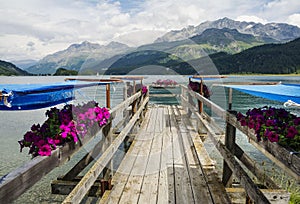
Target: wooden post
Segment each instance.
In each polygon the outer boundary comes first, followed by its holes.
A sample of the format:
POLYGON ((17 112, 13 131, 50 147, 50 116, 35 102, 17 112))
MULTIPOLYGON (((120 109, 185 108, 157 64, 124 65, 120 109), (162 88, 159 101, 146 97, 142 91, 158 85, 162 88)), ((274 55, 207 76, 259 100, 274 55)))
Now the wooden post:
MULTIPOLYGON (((103 139, 106 141, 103 143, 102 152, 105 152, 106 148, 110 146, 113 141, 111 132, 112 128, 112 121, 111 121, 104 127, 103 127, 102 131, 103 135, 103 139)), ((113 161, 112 158, 106 167, 103 171, 103 175, 105 180, 108 180, 109 176, 113 174, 113 161)))
POLYGON ((229 88, 228 99, 228 110, 231 110, 232 108, 232 88, 229 88))
MULTIPOLYGON (((194 106, 195 106, 192 96, 187 92, 188 103, 189 103, 194 106)), ((192 111, 188 108, 187 109, 187 113, 189 117, 192 115, 192 111)))
POLYGON ((134 79, 133 84, 133 94, 137 93, 136 92, 136 81, 134 79))
MULTIPOLYGON (((199 93, 202 97, 203 95, 203 78, 201 78, 200 86, 199 93)), ((198 102, 198 106, 200 115, 203 111, 203 104, 199 99, 198 102)))
POLYGON ((110 84, 106 84, 106 106, 107 108, 111 108, 110 99, 110 84))
POLYGON ((125 101, 128 97, 128 82, 126 82, 125 84, 124 82, 123 96, 123 100, 125 101))
MULTIPOLYGON (((236 136, 236 128, 229 123, 227 122, 226 126, 225 145, 228 150, 234 155, 235 144, 236 136)), ((232 186, 233 172, 225 161, 224 159, 223 164, 223 174, 222 181, 225 187, 231 187, 232 186)), ((229 113, 235 114, 236 116, 236 111, 229 110, 229 113)))

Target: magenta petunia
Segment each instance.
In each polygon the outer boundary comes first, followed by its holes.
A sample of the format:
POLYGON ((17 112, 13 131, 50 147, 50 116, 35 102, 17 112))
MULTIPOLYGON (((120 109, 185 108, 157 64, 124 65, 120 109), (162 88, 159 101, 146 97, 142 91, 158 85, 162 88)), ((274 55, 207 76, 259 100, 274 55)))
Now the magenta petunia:
POLYGON ((298 132, 295 126, 292 126, 288 128, 288 132, 286 136, 288 138, 294 138, 298 133, 298 132))
POLYGON ((38 154, 41 156, 50 156, 51 154, 51 150, 52 152, 50 145, 49 144, 45 144, 39 148, 38 154))
POLYGON ((66 105, 60 110, 56 108, 52 108, 46 112, 47 120, 41 125, 38 124, 31 127, 31 130, 25 133, 22 140, 18 141, 20 146, 21 150, 25 147, 29 147, 29 153, 34 157, 39 155, 43 156, 47 156, 51 155, 51 151, 55 149, 57 145, 61 145, 72 140, 73 142, 77 142, 81 139, 78 137, 83 137, 88 133, 88 129, 92 129, 94 125, 98 124, 101 126, 105 125, 110 116, 109 112, 107 108, 100 108, 94 100, 85 104, 76 106, 74 105, 66 105))

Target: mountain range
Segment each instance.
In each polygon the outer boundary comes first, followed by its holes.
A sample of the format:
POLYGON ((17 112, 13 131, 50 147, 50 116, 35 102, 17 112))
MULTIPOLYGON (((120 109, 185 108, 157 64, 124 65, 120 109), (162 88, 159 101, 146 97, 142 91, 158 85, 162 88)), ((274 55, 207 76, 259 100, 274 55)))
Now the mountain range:
POLYGON ((81 74, 94 74, 98 73, 105 74, 115 74, 126 73, 130 70, 145 66, 165 66, 169 69, 179 71, 179 73, 189 72, 189 64, 206 58, 207 56, 218 57, 223 56, 219 60, 223 60, 227 57, 234 56, 250 48, 267 44, 281 44, 295 39, 300 37, 300 28, 291 25, 279 23, 271 23, 263 25, 259 23, 235 21, 227 18, 223 18, 215 21, 208 21, 196 26, 189 26, 183 29, 169 32, 159 38, 153 43, 136 47, 130 47, 124 44, 116 42, 112 42, 107 45, 101 45, 85 41, 79 44, 72 44, 66 49, 46 56, 34 65, 24 69, 29 73, 38 74, 53 74, 60 68, 77 71, 81 74))
POLYGON ((83 68, 88 67, 92 67, 93 65, 98 63, 117 54, 124 53, 130 50, 130 47, 124 44, 116 42, 112 42, 107 45, 100 45, 96 43, 92 43, 85 41, 79 44, 72 44, 65 50, 60 51, 50 55, 48 55, 41 60, 35 65, 25 69, 28 72, 36 74, 51 74, 55 73, 57 69, 62 68, 78 71, 83 68))
POLYGON ((186 39, 202 33, 207 29, 212 28, 220 29, 224 28, 235 29, 241 33, 250 34, 254 36, 258 36, 263 39, 271 39, 276 40, 280 42, 293 40, 294 39, 300 37, 300 29, 296 26, 291 25, 282 23, 271 23, 265 24, 250 22, 245 22, 235 21, 226 17, 215 21, 207 21, 196 26, 189 26, 180 30, 171 31, 167 33, 161 37, 154 42, 168 42, 186 39))

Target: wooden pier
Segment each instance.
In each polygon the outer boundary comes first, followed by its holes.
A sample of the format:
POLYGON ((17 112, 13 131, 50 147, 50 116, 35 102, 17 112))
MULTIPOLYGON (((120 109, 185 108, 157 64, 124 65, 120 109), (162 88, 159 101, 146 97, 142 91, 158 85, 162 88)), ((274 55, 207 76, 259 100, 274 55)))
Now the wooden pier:
POLYGON ((149 109, 143 122, 141 130, 134 140, 129 150, 112 180, 113 188, 105 193, 100 203, 230 203, 230 199, 227 195, 224 187, 217 177, 214 170, 214 164, 205 151, 196 152, 195 146, 200 147, 202 146, 201 140, 197 139, 198 133, 190 123, 186 114, 180 106, 154 106, 149 109))
MULTIPOLYGON (((236 128, 240 130, 247 135, 255 147, 278 164, 284 170, 299 182, 300 168, 300 160, 298 156, 291 158, 287 161, 284 156, 290 153, 278 148, 282 155, 274 156, 267 147, 274 144, 260 145, 254 142, 254 133, 246 127, 241 127, 237 121, 234 112, 226 111, 199 94, 192 91, 181 85, 180 105, 149 105, 149 94, 145 95, 139 92, 127 97, 127 93, 124 101, 110 110, 112 118, 109 124, 100 131, 103 137, 82 159, 75 167, 52 183, 52 193, 67 195, 62 203, 81 203, 90 196, 94 203, 133 203, 214 203, 218 204, 229 203, 288 203, 290 194, 281 188, 248 156, 244 150, 235 143, 236 128), (216 167, 216 162, 209 154, 203 143, 208 138, 221 155, 224 162, 221 174, 216 167), (226 122, 226 130, 221 129, 203 110, 202 106, 206 106, 226 122), (121 161, 115 166, 116 154, 121 144, 131 144, 121 161), (252 172, 265 188, 261 190, 249 175, 245 168, 252 172), (77 176, 87 165, 91 166, 84 176, 77 176), (238 181, 238 185, 233 186, 233 178, 238 181)), ((45 175, 50 169, 43 170, 42 167, 48 165, 44 158, 41 164, 37 158, 32 164, 21 168, 8 175, 5 182, 0 184, 0 201, 12 201, 37 181, 27 182, 33 177, 45 175), (26 182, 22 182, 21 190, 15 190, 14 186, 23 179, 26 174, 26 182), (32 175, 32 169, 35 169, 36 175, 32 175)), ((70 157, 77 147, 75 147, 63 154, 63 150, 58 149, 52 157, 47 157, 52 168, 59 165, 67 160, 64 156, 70 157)))

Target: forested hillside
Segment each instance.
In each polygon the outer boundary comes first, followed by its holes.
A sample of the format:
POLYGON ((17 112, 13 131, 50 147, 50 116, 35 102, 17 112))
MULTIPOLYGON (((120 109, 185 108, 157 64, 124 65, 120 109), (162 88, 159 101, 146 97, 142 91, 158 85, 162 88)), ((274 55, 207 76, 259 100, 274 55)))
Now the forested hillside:
POLYGON ((13 64, 12 63, 0 60, 0 75, 10 76, 11 75, 27 75, 29 74, 25 71, 19 68, 13 64))
POLYGON ((237 54, 231 55, 224 53, 219 53, 210 55, 211 58, 221 74, 242 73, 252 73, 275 74, 283 74, 300 73, 300 38, 295 40, 284 44, 268 44, 255 47, 246 50, 237 54))

